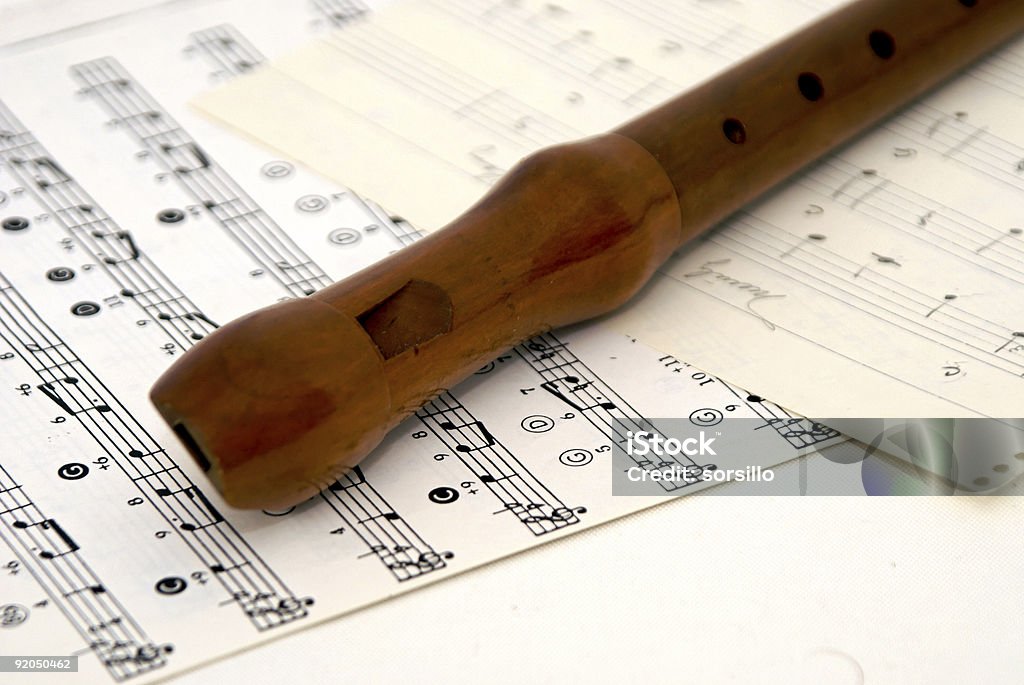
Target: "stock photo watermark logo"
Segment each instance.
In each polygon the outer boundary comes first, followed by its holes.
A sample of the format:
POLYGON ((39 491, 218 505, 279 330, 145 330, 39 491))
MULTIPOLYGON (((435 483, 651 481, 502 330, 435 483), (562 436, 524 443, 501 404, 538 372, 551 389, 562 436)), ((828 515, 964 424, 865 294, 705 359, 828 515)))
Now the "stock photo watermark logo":
POLYGON ((977 495, 1024 494, 1024 488, 1013 483, 1024 474, 1024 420, 968 418, 882 419, 811 419, 790 415, 724 417, 720 414, 711 428, 706 421, 679 417, 663 419, 617 418, 612 427, 612 495, 676 496, 729 481, 729 487, 714 489, 714 495, 977 495))
POLYGON ((698 483, 723 482, 727 480, 763 482, 771 482, 774 478, 774 471, 758 466, 750 466, 740 469, 722 469, 708 459, 718 456, 714 444, 723 434, 717 430, 713 436, 707 431, 701 430, 695 435, 680 438, 664 436, 660 433, 646 430, 636 431, 630 430, 626 432, 625 454, 636 463, 625 470, 625 478, 632 483, 664 483, 685 486, 698 483))

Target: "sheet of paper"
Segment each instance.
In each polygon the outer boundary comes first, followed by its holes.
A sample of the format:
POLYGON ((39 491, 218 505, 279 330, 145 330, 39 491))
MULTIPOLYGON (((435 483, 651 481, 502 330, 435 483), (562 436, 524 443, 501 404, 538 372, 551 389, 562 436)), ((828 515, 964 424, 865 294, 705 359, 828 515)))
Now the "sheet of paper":
MULTIPOLYGON (((1024 235, 1018 209, 1024 189, 1024 136, 1017 124, 1024 115, 1024 44, 1018 41, 815 167, 670 260, 646 290, 605 325, 752 388, 809 416, 1020 416, 1024 410, 1024 235)), ((328 35, 252 75, 198 98, 198 107, 372 196, 424 228, 437 228, 461 212, 520 157, 541 146, 608 129, 723 67, 811 13, 807 2, 743 3, 498 0, 422 0, 400 4, 345 32, 328 35)))
MULTIPOLYGON (((5 654, 80 655, 80 671, 96 682, 130 679, 147 682, 704 486, 666 482, 664 497, 611 497, 609 456, 616 417, 656 431, 636 416, 690 417, 694 425, 712 427, 728 415, 754 418, 749 459, 717 467, 778 464, 819 446, 856 451, 854 444, 631 337, 596 325, 540 336, 483 368, 474 378, 429 404, 395 432, 362 467, 301 506, 282 511, 229 511, 145 398, 152 379, 219 324, 258 306, 311 293, 420 237, 415 228, 347 190, 195 116, 184 104, 198 90, 254 70, 271 55, 365 13, 363 4, 320 0, 308 7, 283 0, 233 0, 216 3, 183 3, 0 51, 0 402, 0 592, 5 654)), ((403 164, 384 147, 376 152, 395 169, 403 164)))
POLYGON ((137 12, 146 8, 177 0, 79 0, 69 3, 58 0, 0 0, 0 12, 3 12, 4 20, 0 27, 0 46, 44 40, 83 25, 101 21, 110 17, 137 12))

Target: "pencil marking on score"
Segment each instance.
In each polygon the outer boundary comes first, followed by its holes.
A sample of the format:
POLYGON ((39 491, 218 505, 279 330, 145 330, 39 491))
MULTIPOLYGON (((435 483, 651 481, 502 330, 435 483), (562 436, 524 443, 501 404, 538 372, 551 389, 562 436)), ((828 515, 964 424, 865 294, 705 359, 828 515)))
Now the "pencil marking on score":
POLYGON ((745 304, 745 310, 760 321, 771 331, 776 330, 776 326, 761 313, 755 310, 754 303, 768 299, 780 299, 787 296, 783 294, 773 294, 768 290, 754 284, 742 281, 712 267, 731 263, 731 259, 725 259, 708 261, 701 265, 699 269, 683 274, 684 279, 696 278, 708 275, 712 281, 720 281, 733 288, 752 294, 745 304))

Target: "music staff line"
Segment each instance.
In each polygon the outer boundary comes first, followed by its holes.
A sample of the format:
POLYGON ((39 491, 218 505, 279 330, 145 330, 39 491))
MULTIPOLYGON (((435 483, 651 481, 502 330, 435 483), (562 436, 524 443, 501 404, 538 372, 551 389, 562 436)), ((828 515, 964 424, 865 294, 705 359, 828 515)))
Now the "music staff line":
POLYGON ((228 595, 259 630, 269 629, 308 615, 304 603, 295 596, 230 523, 226 521, 182 470, 93 372, 47 324, 4 276, 0 273, 0 336, 34 373, 41 382, 36 388, 62 411, 79 423, 116 467, 130 480, 141 496, 136 504, 147 502, 162 516, 169 530, 173 530, 204 567, 210 571, 228 595))
MULTIPOLYGON (((641 417, 640 413, 625 400, 585 363, 581 360, 553 333, 548 332, 514 348, 515 353, 543 378, 542 387, 582 415, 600 432, 611 441, 620 445, 625 444, 627 436, 617 426, 622 425, 626 431, 664 434, 650 421, 641 417)), ((775 404, 759 398, 754 402, 724 380, 713 378, 737 398, 739 404, 744 405, 765 421, 764 425, 772 428, 797 449, 811 446, 838 436, 837 432, 828 429, 824 430, 809 420, 791 413, 775 404)), ((697 482, 699 464, 689 457, 683 457, 684 462, 673 456, 672 463, 663 464, 687 468, 697 482)), ((662 482, 662 488, 671 491, 691 485, 688 481, 662 482)), ((640 466, 650 466, 633 458, 640 466)))
POLYGON ((320 494, 343 521, 355 521, 354 532, 369 549, 367 555, 376 556, 399 582, 405 581, 447 566, 445 561, 453 556, 452 552, 438 553, 420 536, 415 529, 390 506, 376 488, 366 480, 361 468, 357 466, 349 473, 339 477, 320 494))
MULTIPOLYGON (((434 404, 435 411, 428 415, 425 409, 418 414, 425 425, 458 456, 465 466, 479 478, 502 503, 504 508, 500 512, 510 511, 535 534, 539 535, 578 522, 577 511, 567 507, 545 487, 501 444, 494 440, 480 422, 450 393, 445 393, 437 402, 444 402, 444 408, 434 404), (477 448, 466 449, 461 436, 469 425, 479 426, 479 431, 488 438, 477 448), (468 454, 478 449, 486 451, 486 467, 481 461, 481 456, 468 454), (458 421, 458 428, 454 422, 437 422, 437 417, 443 414, 458 421), (509 488, 514 483, 515 493, 509 488)), ((421 232, 399 218, 390 216, 373 202, 354 196, 370 215, 376 218, 403 247, 423 236, 421 232)), ((430 549, 420 557, 419 566, 437 564, 444 565, 439 556, 430 549)), ((342 488, 332 486, 325 492, 332 493, 342 488)))
MULTIPOLYGON (((236 242, 264 269, 278 273, 277 281, 293 296, 306 296, 332 282, 326 275, 213 159, 209 154, 202 151, 204 163, 199 173, 192 171, 175 175, 192 197, 206 206, 218 223, 236 238, 236 242), (208 203, 211 197, 218 197, 217 207, 233 202, 248 208, 246 214, 234 217, 226 216, 208 203), (257 247, 270 244, 285 248, 290 268, 282 268, 282 262, 271 261, 282 254, 257 247), (224 199, 224 193, 231 193, 231 198, 224 199)), ((398 580, 403 581, 445 566, 443 556, 434 551, 373 487, 364 480, 351 482, 348 487, 332 486, 323 491, 320 495, 398 580)), ((126 98, 109 103, 110 89, 91 91, 103 96, 103 102, 116 116, 165 121, 169 130, 173 130, 179 142, 196 150, 202 150, 195 141, 162 110, 156 101, 113 60, 105 59, 90 63, 102 62, 104 75, 118 78, 117 92, 126 98), (133 116, 141 112, 159 113, 157 118, 133 116), (132 103, 138 111, 123 109, 132 103)), ((150 133, 132 129, 137 137, 150 133)))
POLYGON ((461 0, 428 0, 436 10, 484 32, 493 40, 502 42, 524 57, 540 63, 544 68, 559 71, 575 81, 582 80, 613 102, 631 107, 649 108, 678 93, 680 86, 622 56, 618 56, 594 44, 592 33, 584 29, 573 32, 557 32, 556 18, 569 11, 548 3, 539 13, 523 7, 516 3, 498 2, 483 10, 477 3, 461 0))
MULTIPOLYGON (((643 417, 621 398, 581 361, 552 333, 544 333, 514 348, 515 353, 542 377, 542 388, 582 416, 601 434, 621 447, 627 443, 627 432, 661 434, 655 425, 643 417)), ((698 482, 698 465, 689 455, 665 456, 660 465, 683 469, 694 476, 693 480, 659 481, 664 490, 672 492, 698 482)), ((651 466, 653 462, 642 460, 627 451, 627 455, 640 466, 651 466)))
POLYGON ((352 193, 352 197, 364 208, 367 213, 375 217, 381 225, 385 226, 393 237, 399 242, 400 246, 406 246, 425 236, 424 232, 416 228, 410 223, 400 217, 390 215, 386 212, 376 203, 352 193))
MULTIPOLYGON (((794 237, 789 234, 774 234, 774 226, 748 215, 736 220, 736 230, 752 240, 765 246, 765 256, 778 247, 768 241, 774 240, 785 245, 788 263, 791 255, 796 255, 795 261, 820 271, 834 280, 828 281, 822 277, 815 278, 809 271, 800 271, 808 280, 835 286, 833 281, 845 283, 840 289, 852 283, 842 280, 851 274, 866 295, 872 295, 882 301, 928 320, 932 331, 955 341, 971 338, 983 345, 992 344, 998 347, 1017 335, 1013 330, 998 323, 952 306, 952 301, 923 293, 879 272, 866 269, 864 265, 816 244, 814 250, 815 261, 810 261, 792 250, 794 237), (929 317, 937 310, 936 302, 943 304, 943 316, 941 321, 929 317), (985 325, 1002 327, 1003 333, 988 330, 985 325), (939 330, 938 325, 952 329, 952 334, 939 330), (973 322, 959 316, 957 312, 971 318, 973 322), (991 334, 989 338, 982 337, 980 333, 991 334), (831 272, 822 266, 835 267, 831 272), (961 323, 965 328, 954 324, 961 323)), ((893 316, 911 322, 910 316, 871 302, 893 316)), ((844 293, 868 303, 868 299, 846 289, 844 293)), ((876 261, 883 264, 893 261, 875 254, 876 261)), ((974 347, 980 352, 989 351, 984 347, 974 347)))
POLYGON ((1021 53, 1021 47, 1024 42, 1020 42, 987 58, 966 72, 967 75, 1014 96, 1024 98, 1024 57, 1021 53))
POLYGON ((0 136, 0 161, 5 163, 13 175, 63 228, 68 235, 117 285, 119 295, 137 304, 148 318, 161 327, 175 345, 183 350, 194 340, 200 339, 216 328, 215 324, 196 307, 145 254, 130 233, 121 229, 114 221, 21 123, 0 100, 0 126, 16 133, 9 136, 0 136))
MULTIPOLYGON (((927 395, 938 401, 946 402, 970 413, 994 420, 1017 429, 1018 427, 1002 419, 981 414, 974 409, 945 395, 938 394, 933 390, 889 372, 861 358, 855 357, 821 341, 807 336, 782 324, 774 323, 775 330, 792 336, 818 349, 864 367, 898 385, 904 385, 927 395)), ((719 294, 702 288, 692 282, 692 279, 683 279, 671 274, 663 274, 690 290, 712 299, 726 307, 750 315, 746 307, 719 294)), ((738 256, 744 256, 736 252, 732 252, 738 256)))
POLYGON ((119 682, 164 666, 173 647, 155 644, 85 560, 78 545, 57 521, 47 517, 32 500, 4 466, 0 465, 0 540, 10 548, 23 568, 36 580, 54 606, 58 608, 114 680, 119 682))
MULTIPOLYGON (((103 67, 103 76, 109 81, 113 79, 118 81, 116 88, 119 93, 123 94, 129 91, 136 93, 137 111, 120 109, 114 113, 123 118, 129 118, 133 121, 143 121, 153 118, 138 115, 147 112, 157 112, 162 115, 158 118, 163 119, 163 113, 152 99, 148 95, 139 95, 142 90, 119 65, 111 64, 111 60, 105 60, 103 67)), ((373 215, 380 221, 386 224, 388 229, 400 244, 405 244, 421 235, 416 231, 410 231, 408 227, 403 227, 389 217, 380 212, 373 211, 373 215)), ((304 264, 308 264, 318 273, 323 273, 307 255, 298 251, 296 246, 297 259, 304 264)), ((250 255, 254 257, 258 262, 266 266, 265 255, 249 250, 250 255)), ((557 527, 577 521, 575 516, 565 516, 557 527)), ((429 559, 440 558, 430 547, 422 552, 429 559)), ((256 208, 256 204, 239 189, 238 197, 242 197, 246 203, 256 208)), ((101 89, 93 87, 91 92, 97 93, 105 96, 111 91, 109 87, 101 89)), ((513 506, 529 510, 537 502, 519 503, 513 506)), ((325 277, 314 282, 318 288, 326 285, 330 280, 325 277)), ((537 514, 531 512, 520 516, 520 520, 538 518, 537 514)), ((556 510, 561 511, 564 507, 560 501, 550 507, 552 511, 556 510)), ((214 163, 211 157, 204 153, 207 161, 206 168, 212 167, 214 163)), ((326 498, 337 491, 329 488, 321 495, 326 498)), ((283 231, 273 224, 285 240, 286 238, 283 231)), ((392 530, 392 535, 399 537, 400 533, 396 530, 392 530)), ((509 500, 502 500, 503 506, 509 506, 509 500)), ((247 241, 240 239, 239 243, 246 247, 247 241)), ((400 546, 411 548, 415 546, 410 543, 400 546)), ((94 87, 97 82, 94 76, 92 82, 94 87)), ((493 482, 490 487, 493 493, 495 488, 493 482)), ((379 549, 379 545, 374 544, 372 547, 379 549)), ((190 144, 197 144, 189 138, 190 144)), ((523 521, 529 524, 535 522, 529 521, 523 521)), ((439 565, 443 564, 443 560, 439 560, 439 565)), ((182 130, 182 137, 187 136, 182 130)), ((381 517, 374 517, 378 522, 381 517)), ((498 482, 495 476, 494 484, 498 482)), ((181 131, 180 126, 176 129, 181 131)), ((272 220, 267 217, 268 222, 272 220)), ((407 567, 411 569, 417 567, 407 567)))
MULTIPOLYGON (((1019 332, 1006 329, 1006 335, 975 327, 952 314, 953 319, 969 326, 964 330, 943 319, 947 317, 928 317, 926 313, 940 301, 934 296, 930 302, 913 299, 913 295, 928 296, 874 271, 863 271, 855 280, 860 289, 854 288, 854 274, 860 265, 819 245, 814 246, 814 259, 806 259, 797 251, 782 259, 778 258, 802 241, 763 220, 748 214, 739 217, 728 228, 709 237, 710 241, 757 263, 784 277, 879 320, 992 368, 1015 375, 1023 375, 1024 362, 997 356, 1008 341, 1014 340, 1019 332), (988 346, 984 347, 964 341, 962 336, 969 336, 988 346), (879 301, 871 301, 868 296, 875 296, 879 301), (922 330, 936 334, 927 336, 922 330), (991 336, 982 339, 979 333, 991 336)), ((947 306, 945 314, 955 310, 947 306)))
POLYGON ((313 7, 332 27, 339 28, 345 26, 369 14, 370 10, 368 6, 360 0, 313 0, 313 7))
POLYGON ((484 484, 504 507, 495 514, 511 513, 532 533, 537 536, 549 533, 579 522, 578 514, 585 513, 585 509, 569 507, 548 488, 458 400, 449 392, 445 392, 416 411, 416 416, 427 429, 451 451, 480 482, 484 484))
POLYGON ((683 41, 728 62, 734 62, 747 56, 767 42, 768 37, 753 29, 712 15, 707 9, 700 7, 695 8, 691 2, 683 8, 678 2, 647 2, 640 4, 627 0, 600 0, 602 4, 615 10, 630 20, 635 20, 660 31, 668 31, 668 38, 683 41))
POLYGON ((351 31, 325 39, 325 44, 372 72, 396 83, 404 90, 441 107, 448 113, 465 118, 525 153, 545 145, 567 141, 581 135, 574 128, 471 76, 458 67, 404 42, 392 33, 371 24, 364 24, 351 31), (368 54, 357 44, 362 40, 389 46, 387 51, 368 54))
POLYGON ((324 274, 296 255, 302 252, 196 141, 132 79, 112 57, 72 66, 73 75, 84 84, 85 92, 95 95, 104 107, 146 147, 151 155, 202 205, 227 229, 230 236, 250 251, 259 254, 267 272, 287 289, 292 296, 302 296, 311 293, 315 285, 324 285, 324 274))
MULTIPOLYGON (((880 272, 868 270, 863 265, 825 247, 819 242, 815 243, 813 254, 820 259, 815 262, 809 262, 793 248, 805 244, 789 233, 775 233, 776 228, 771 224, 748 213, 739 217, 735 223, 737 231, 741 232, 764 245, 769 252, 777 247, 767 241, 774 240, 782 244, 786 261, 799 256, 796 261, 813 266, 826 265, 836 269, 828 275, 839 278, 852 275, 867 294, 874 295, 896 307, 900 307, 912 313, 922 314, 927 320, 935 310, 937 301, 944 301, 951 306, 944 309, 943 324, 953 329, 954 333, 948 335, 952 339, 972 338, 981 343, 991 343, 993 338, 998 341, 1004 341, 1015 332, 1002 324, 961 309, 953 309, 951 301, 918 290, 880 272), (985 326, 1002 327, 1002 332, 988 331, 985 326), (992 338, 981 337, 978 332, 991 333, 992 338), (961 318, 956 312, 970 318, 961 318), (954 322, 965 326, 955 326, 954 322)), ((892 263, 890 259, 875 254, 876 261, 883 264, 892 263)), ((896 314, 891 309, 887 313, 896 314)))
MULTIPOLYGON (((267 58, 232 24, 222 24, 190 34, 191 47, 200 48, 214 60, 213 66, 232 76, 241 75, 264 63, 267 58)), ((369 13, 370 8, 358 0, 315 0, 313 9, 338 21, 341 16, 345 23, 369 13)), ((400 218, 388 216, 379 205, 349 191, 350 196, 363 207, 367 214, 372 214, 385 223, 391 222, 401 243, 407 244, 424 234, 400 218)))
MULTIPOLYGON (((612 441, 621 445, 627 443, 626 433, 616 429, 614 418, 629 423, 628 431, 654 431, 655 427, 645 419, 633 419, 640 415, 610 388, 604 385, 593 372, 568 349, 568 345, 549 332, 540 335, 514 348, 514 352, 541 376, 543 389, 586 418, 612 441)), ((689 466, 697 465, 691 458, 684 457, 689 466)))
POLYGON ((975 267, 1024 286, 1024 250, 1019 228, 1000 229, 958 212, 933 199, 924 196, 868 170, 864 170, 836 156, 823 161, 808 173, 798 178, 796 183, 823 196, 839 202, 846 207, 885 223, 901 232, 940 250, 975 267), (862 185, 867 185, 869 190, 858 193, 853 192, 862 185))
POLYGON ((799 450, 821 444, 841 436, 840 432, 805 417, 794 414, 779 405, 756 396, 752 396, 717 377, 715 378, 740 402, 744 404, 765 421, 765 425, 772 428, 795 448, 799 450))
POLYGON ((230 76, 245 74, 266 61, 265 56, 232 25, 226 23, 193 32, 189 35, 190 45, 186 50, 193 49, 201 52, 219 73, 230 76))
POLYGON ((970 123, 966 114, 962 112, 951 114, 921 101, 885 124, 885 128, 913 142, 1016 190, 1024 190, 1024 148, 991 132, 985 127, 970 123))

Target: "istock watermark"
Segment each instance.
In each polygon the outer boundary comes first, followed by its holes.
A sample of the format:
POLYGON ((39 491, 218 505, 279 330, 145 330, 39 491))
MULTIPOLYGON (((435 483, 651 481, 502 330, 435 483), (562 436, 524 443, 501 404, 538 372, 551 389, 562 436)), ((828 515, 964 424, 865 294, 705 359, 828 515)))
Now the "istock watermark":
POLYGON ((681 463, 667 459, 681 456, 690 457, 713 457, 717 455, 713 445, 722 432, 716 432, 713 437, 701 429, 696 436, 682 438, 668 437, 652 431, 630 431, 626 433, 625 453, 637 463, 626 470, 626 478, 632 482, 674 482, 683 483, 739 481, 769 482, 775 478, 772 470, 753 465, 742 469, 723 469, 711 464, 700 465, 681 463), (659 457, 662 459, 650 459, 646 457, 659 457))
POLYGON ((613 494, 634 495, 665 495, 729 481, 760 483, 770 482, 776 478, 771 466, 783 460, 780 456, 794 450, 780 435, 759 433, 757 429, 765 427, 763 421, 737 420, 709 422, 715 414, 703 411, 696 419, 639 419, 625 420, 615 426, 618 439, 613 450, 613 494))
POLYGON ((720 408, 708 407, 694 411, 686 418, 615 418, 610 427, 614 440, 611 451, 612 495, 679 495, 727 482, 731 485, 714 490, 715 494, 738 495, 866 495, 1021 494, 1024 489, 1008 487, 1019 478, 1024 478, 1024 419, 809 419, 759 407, 758 416, 744 416, 744 405, 735 404, 720 408))
POLYGON ((660 434, 647 431, 627 431, 627 452, 634 456, 645 456, 649 454, 660 456, 674 456, 682 454, 689 456, 712 456, 716 454, 711 445, 717 437, 708 437, 705 431, 701 430, 698 437, 691 437, 680 440, 672 437, 667 438, 660 434))

